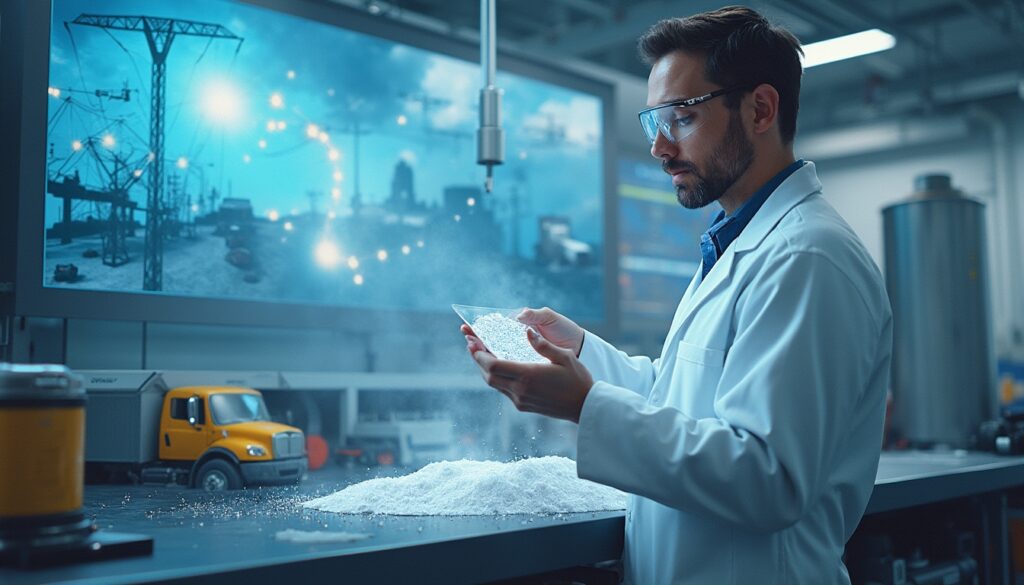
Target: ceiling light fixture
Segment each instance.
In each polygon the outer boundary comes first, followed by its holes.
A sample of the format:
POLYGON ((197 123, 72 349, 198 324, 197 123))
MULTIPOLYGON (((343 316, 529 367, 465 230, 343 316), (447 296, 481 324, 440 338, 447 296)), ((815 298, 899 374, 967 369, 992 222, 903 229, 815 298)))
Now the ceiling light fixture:
POLYGON ((803 64, 804 69, 819 65, 862 56, 891 49, 896 45, 896 37, 879 29, 871 29, 856 33, 808 44, 803 46, 804 55, 803 64))

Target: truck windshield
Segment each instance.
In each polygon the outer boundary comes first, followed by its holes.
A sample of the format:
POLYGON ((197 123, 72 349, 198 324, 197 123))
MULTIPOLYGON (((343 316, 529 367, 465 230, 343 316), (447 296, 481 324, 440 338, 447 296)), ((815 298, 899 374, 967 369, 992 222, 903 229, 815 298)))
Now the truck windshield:
POLYGON ((225 425, 254 421, 266 421, 271 420, 261 396, 253 394, 225 394, 212 394, 209 399, 214 420, 216 424, 225 425))

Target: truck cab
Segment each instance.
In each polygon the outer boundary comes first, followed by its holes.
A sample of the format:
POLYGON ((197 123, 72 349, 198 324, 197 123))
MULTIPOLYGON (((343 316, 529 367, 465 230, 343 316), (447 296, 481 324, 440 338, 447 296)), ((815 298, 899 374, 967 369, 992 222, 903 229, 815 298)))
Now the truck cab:
POLYGON ((307 469, 304 435, 299 429, 271 421, 261 393, 253 389, 222 386, 193 386, 170 389, 165 395, 161 412, 158 441, 160 461, 189 469, 189 485, 209 491, 237 489, 249 484, 293 483, 299 481, 307 469))

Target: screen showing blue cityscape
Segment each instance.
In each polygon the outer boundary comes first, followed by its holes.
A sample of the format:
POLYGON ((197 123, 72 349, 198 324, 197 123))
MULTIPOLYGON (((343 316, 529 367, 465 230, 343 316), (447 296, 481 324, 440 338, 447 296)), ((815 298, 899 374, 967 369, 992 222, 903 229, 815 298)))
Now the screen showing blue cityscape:
POLYGON ((551 305, 578 319, 599 320, 604 316, 603 221, 603 102, 599 96, 499 70, 496 82, 504 91, 505 164, 496 168, 494 193, 483 192, 484 168, 475 164, 480 74, 478 63, 266 9, 220 0, 54 0, 51 35, 45 211, 44 286, 74 289, 325 305, 363 309, 444 310, 453 302, 492 306, 551 305))

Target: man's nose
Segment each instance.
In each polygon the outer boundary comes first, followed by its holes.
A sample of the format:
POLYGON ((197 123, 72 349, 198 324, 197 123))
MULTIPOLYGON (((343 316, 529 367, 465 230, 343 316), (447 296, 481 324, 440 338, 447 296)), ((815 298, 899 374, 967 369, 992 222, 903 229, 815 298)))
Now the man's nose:
POLYGON ((655 158, 665 160, 675 158, 678 154, 678 146, 670 141, 659 131, 656 135, 655 139, 651 146, 651 155, 655 158))

